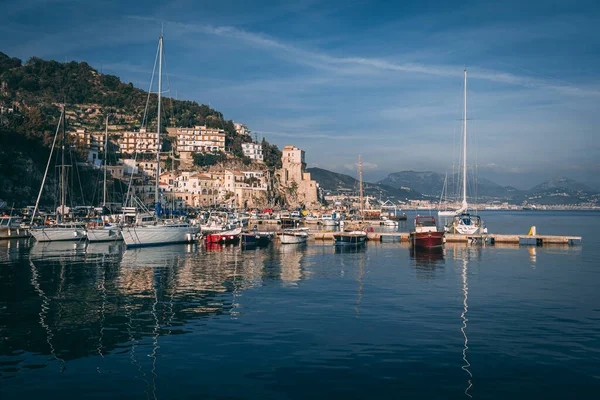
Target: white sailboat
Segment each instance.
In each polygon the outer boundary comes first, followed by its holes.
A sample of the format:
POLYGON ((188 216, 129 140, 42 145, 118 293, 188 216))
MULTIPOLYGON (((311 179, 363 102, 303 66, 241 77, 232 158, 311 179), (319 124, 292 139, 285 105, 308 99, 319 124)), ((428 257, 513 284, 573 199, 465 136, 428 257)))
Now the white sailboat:
MULTIPOLYGON (((89 242, 98 242, 122 240, 120 227, 116 224, 108 222, 102 215, 99 220, 94 222, 88 223, 86 230, 87 238, 89 242)), ((108 150, 108 121, 111 114, 107 114, 106 121, 104 151, 104 159, 103 163, 104 168, 103 199, 102 210, 105 210, 107 205, 107 168, 108 158, 107 154, 108 150)))
POLYGON ((60 205, 57 209, 57 219, 55 224, 38 226, 31 229, 32 236, 39 242, 68 241, 78 241, 85 238, 85 227, 82 223, 65 221, 65 216, 69 211, 69 207, 66 206, 66 170, 65 157, 66 145, 65 114, 64 105, 62 110, 53 142, 42 182, 31 219, 32 223, 35 219, 51 161, 62 122, 62 150, 60 170, 60 182, 59 182, 61 198, 60 199, 60 205))
MULTIPOLYGON (((462 168, 461 174, 462 186, 462 203, 460 208, 453 212, 453 218, 445 227, 446 231, 450 233, 469 234, 480 234, 487 233, 487 229, 479 216, 468 212, 468 207, 466 190, 467 174, 466 161, 467 163, 467 76, 467 72, 465 68, 464 73, 464 94, 463 125, 462 168)), ((440 211, 437 215, 441 217, 448 216, 448 212, 440 211)))
POLYGON ((127 247, 135 247, 159 245, 192 242, 196 240, 196 236, 200 231, 199 227, 190 225, 189 223, 173 221, 159 220, 161 207, 159 199, 160 157, 161 104, 162 90, 162 68, 163 46, 163 36, 161 32, 158 47, 158 89, 157 93, 158 97, 157 128, 157 160, 155 194, 155 222, 151 225, 138 225, 134 224, 123 228, 122 235, 124 241, 127 247))

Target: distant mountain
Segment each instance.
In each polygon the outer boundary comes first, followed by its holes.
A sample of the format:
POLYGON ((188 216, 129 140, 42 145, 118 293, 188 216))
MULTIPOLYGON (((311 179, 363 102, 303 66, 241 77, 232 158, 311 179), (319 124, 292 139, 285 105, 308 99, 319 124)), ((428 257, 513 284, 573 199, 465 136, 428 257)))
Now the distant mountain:
POLYGON ((568 178, 556 178, 540 184, 534 187, 525 193, 523 201, 531 204, 552 205, 572 205, 585 203, 600 204, 600 195, 597 190, 592 189, 586 185, 568 178))
MULTIPOLYGON (((359 181, 351 176, 334 172, 320 168, 315 167, 311 168, 307 168, 307 172, 311 172, 311 178, 319 183, 319 186, 326 192, 336 192, 352 194, 358 193, 359 189, 359 181)), ((363 182, 363 195, 384 199, 396 199, 402 201, 408 199, 420 199, 424 197, 421 194, 414 190, 403 188, 396 188, 384 184, 376 183, 363 182)))
MULTIPOLYGON (((446 176, 432 171, 409 171, 403 171, 390 174, 384 179, 377 183, 387 185, 397 188, 408 188, 421 193, 426 197, 435 198, 441 196, 446 176)), ((484 178, 479 177, 475 186, 468 184, 468 196, 471 198, 475 197, 479 200, 507 200, 519 195, 521 193, 518 189, 508 186, 504 187, 484 178)), ((458 174, 452 176, 448 176, 447 191, 451 196, 456 193, 460 193, 458 174)))

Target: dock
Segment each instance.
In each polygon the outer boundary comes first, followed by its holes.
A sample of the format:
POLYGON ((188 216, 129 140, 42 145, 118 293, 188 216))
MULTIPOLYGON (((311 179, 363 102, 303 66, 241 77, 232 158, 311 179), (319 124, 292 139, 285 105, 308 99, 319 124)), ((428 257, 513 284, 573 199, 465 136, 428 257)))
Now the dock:
MULTIPOLYGON (((582 241, 582 236, 544 235, 529 235, 491 234, 475 235, 449 234, 445 234, 445 241, 449 243, 459 243, 472 244, 477 243, 493 245, 497 243, 500 244, 514 244, 528 246, 559 245, 580 245, 582 241)), ((369 232, 367 235, 368 241, 375 242, 409 242, 409 232, 369 232)), ((335 232, 329 231, 320 231, 316 232, 311 232, 311 237, 315 240, 327 241, 332 240, 335 232)))

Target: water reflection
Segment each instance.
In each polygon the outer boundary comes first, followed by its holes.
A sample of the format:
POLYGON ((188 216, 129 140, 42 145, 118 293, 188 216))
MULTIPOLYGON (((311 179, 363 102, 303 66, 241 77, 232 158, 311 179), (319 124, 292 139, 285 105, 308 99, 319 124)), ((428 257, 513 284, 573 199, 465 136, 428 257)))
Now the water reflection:
POLYGON ((444 247, 421 248, 409 246, 409 253, 410 257, 414 262, 416 272, 418 278, 424 278, 429 279, 434 278, 437 270, 444 267, 445 263, 445 251, 444 247))
POLYGON ((197 245, 180 245, 138 249, 123 249, 120 243, 100 243, 94 244, 49 242, 22 248, 22 243, 5 241, 0 250, 12 263, 0 268, 0 331, 4 332, 0 345, 0 357, 5 357, 0 367, 0 378, 14 376, 33 365, 48 367, 59 361, 62 371, 70 360, 93 356, 89 360, 98 374, 105 373, 106 357, 124 347, 128 348, 130 362, 137 371, 135 376, 145 382, 149 396, 154 398, 156 375, 156 363, 160 358, 161 336, 189 333, 193 328, 193 321, 201 318, 226 316, 240 318, 242 292, 272 279, 293 284, 304 278, 302 259, 307 247, 287 248, 279 253, 281 260, 276 275, 266 271, 266 265, 276 258, 273 248, 259 248, 242 252, 239 246, 228 246, 211 250, 197 245), (42 355, 52 355, 50 362, 42 355), (141 357, 140 348, 147 349, 141 357), (18 356, 26 352, 32 356, 18 356))
POLYGON ((462 354, 463 364, 460 368, 468 375, 466 387, 464 392, 467 397, 472 398, 470 391, 473 385, 472 381, 473 375, 470 369, 471 365, 467 358, 468 346, 468 335, 467 337, 468 320, 467 316, 468 310, 468 295, 469 291, 468 282, 468 265, 470 260, 480 260, 482 248, 478 246, 468 246, 466 247, 458 245, 449 247, 454 259, 459 262, 461 269, 460 273, 461 279, 463 298, 463 307, 460 318, 461 318, 462 325, 460 329, 464 340, 462 354))

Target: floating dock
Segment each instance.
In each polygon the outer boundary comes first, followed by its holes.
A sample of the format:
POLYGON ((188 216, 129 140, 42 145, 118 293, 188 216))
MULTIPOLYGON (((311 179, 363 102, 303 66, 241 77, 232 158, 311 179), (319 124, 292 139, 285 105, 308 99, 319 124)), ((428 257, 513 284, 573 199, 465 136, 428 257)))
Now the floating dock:
MULTIPOLYGON (((498 234, 469 235, 455 234, 447 234, 445 236, 445 242, 473 244, 477 243, 493 245, 497 243, 500 244, 514 244, 532 246, 555 245, 553 244, 564 245, 580 245, 582 241, 581 236, 536 235, 520 235, 498 234)), ((376 242, 409 242, 409 232, 369 232, 367 235, 369 241, 376 242)), ((334 232, 328 231, 320 231, 318 232, 311 232, 311 237, 315 240, 320 240, 324 241, 333 240, 334 232)))

